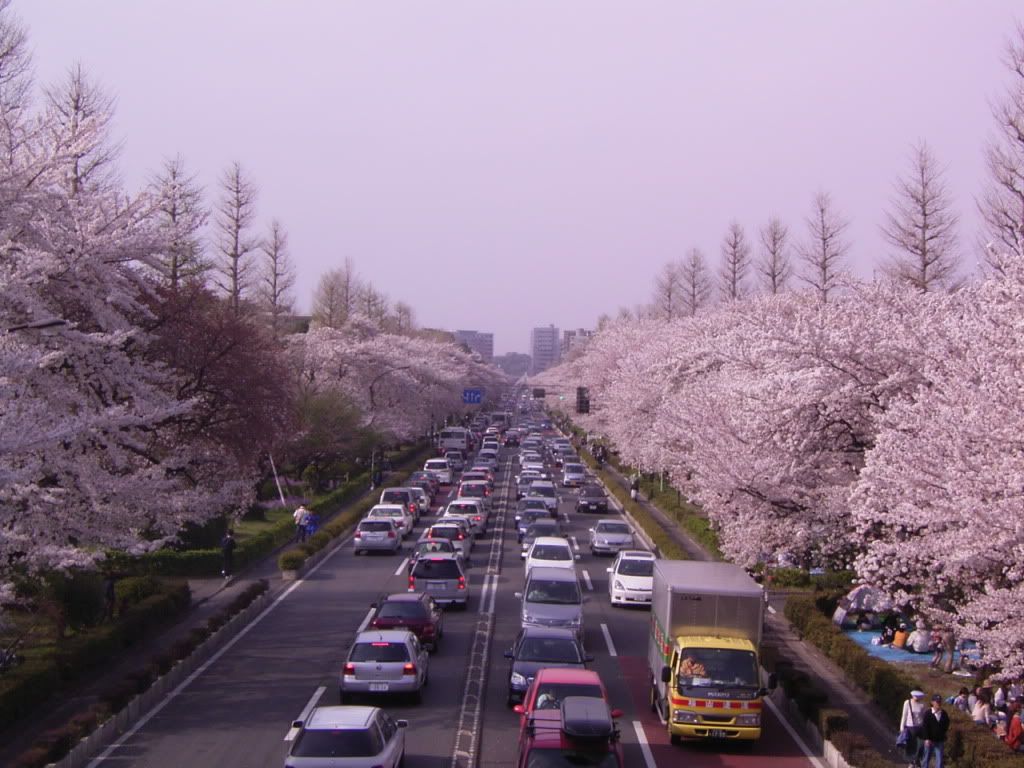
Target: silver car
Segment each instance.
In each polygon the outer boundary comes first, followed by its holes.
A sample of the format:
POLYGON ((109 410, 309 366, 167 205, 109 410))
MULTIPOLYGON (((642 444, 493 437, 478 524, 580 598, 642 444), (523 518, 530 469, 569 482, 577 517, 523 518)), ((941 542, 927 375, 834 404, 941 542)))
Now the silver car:
POLYGON ((442 538, 451 541, 455 547, 461 551, 464 558, 468 561, 473 545, 473 536, 470 530, 466 529, 463 525, 452 519, 447 522, 441 518, 428 529, 424 533, 422 538, 442 538))
POLYGON ((323 706, 313 709, 306 719, 294 721, 286 739, 290 744, 285 765, 289 768, 368 768, 382 765, 397 766, 404 762, 406 720, 396 720, 379 708, 359 706, 323 706))
POLYGON ((427 593, 438 603, 444 605, 457 605, 464 609, 467 607, 469 590, 463 561, 454 554, 439 553, 418 558, 408 577, 408 592, 427 593))
POLYGON ((583 636, 583 595, 574 569, 554 568, 540 566, 532 568, 527 577, 524 591, 515 595, 522 599, 521 616, 521 624, 522 628, 533 627, 554 627, 572 630, 581 640, 583 636))
POLYGON ((583 485, 586 480, 586 468, 583 464, 571 463, 564 466, 563 471, 562 485, 565 487, 578 487, 583 485))
POLYGON ((357 526, 353 536, 354 554, 371 551, 385 551, 393 553, 401 549, 401 533, 392 519, 363 519, 357 526))
POLYGON ((459 515, 467 517, 471 522, 475 534, 480 535, 485 534, 489 516, 489 510, 480 500, 475 498, 464 497, 451 501, 445 510, 444 515, 459 515))
POLYGON ((595 526, 589 529, 590 535, 590 549, 592 554, 617 554, 620 550, 636 548, 632 530, 628 524, 620 520, 610 519, 599 519, 595 526))
POLYGON ((339 695, 341 704, 353 694, 409 694, 418 702, 421 697, 422 688, 427 684, 429 656, 414 634, 407 630, 372 630, 362 632, 357 635, 339 676, 339 695))

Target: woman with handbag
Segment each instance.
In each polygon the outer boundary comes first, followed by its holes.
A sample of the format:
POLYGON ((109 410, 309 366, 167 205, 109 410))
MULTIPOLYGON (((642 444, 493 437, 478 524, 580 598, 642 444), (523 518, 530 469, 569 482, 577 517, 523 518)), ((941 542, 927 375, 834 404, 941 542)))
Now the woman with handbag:
POLYGON ((910 759, 909 768, 917 768, 920 764, 923 748, 923 743, 921 736, 924 717, 927 708, 924 701, 925 692, 916 689, 910 692, 910 697, 904 703, 899 726, 900 730, 897 739, 897 745, 903 746, 906 756, 910 759))

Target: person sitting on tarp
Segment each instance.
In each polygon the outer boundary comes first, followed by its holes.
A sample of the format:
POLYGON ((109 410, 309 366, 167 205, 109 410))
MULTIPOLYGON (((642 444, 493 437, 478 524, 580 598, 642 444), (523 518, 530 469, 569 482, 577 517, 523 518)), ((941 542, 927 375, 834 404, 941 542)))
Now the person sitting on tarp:
POLYGON ((885 619, 883 623, 880 641, 880 645, 892 645, 897 631, 899 627, 898 619, 895 613, 890 613, 885 619))

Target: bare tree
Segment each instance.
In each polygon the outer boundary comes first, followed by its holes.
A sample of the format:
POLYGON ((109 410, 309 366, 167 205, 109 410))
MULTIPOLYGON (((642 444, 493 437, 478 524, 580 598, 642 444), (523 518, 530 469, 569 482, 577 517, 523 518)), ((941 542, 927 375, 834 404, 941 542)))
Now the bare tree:
POLYGON ((404 301, 397 301, 394 307, 394 317, 397 334, 410 334, 414 329, 414 313, 412 307, 404 301))
POLYGON ((777 294, 784 290, 792 271, 789 249, 789 235, 788 228, 778 217, 771 217, 760 233, 760 240, 762 247, 761 258, 757 268, 763 280, 766 290, 773 295, 777 294))
POLYGON ((235 314, 240 314, 247 294, 251 287, 253 259, 260 244, 259 239, 251 234, 252 223, 255 217, 256 187, 245 175, 239 163, 235 162, 222 174, 220 185, 222 197, 216 208, 215 223, 217 234, 216 246, 219 256, 215 281, 217 286, 228 298, 230 307, 235 314))
POLYGON ((262 245, 262 249, 264 257, 258 292, 260 303, 269 318, 271 328, 275 336, 280 334, 282 317, 292 312, 294 301, 293 292, 296 276, 296 270, 289 253, 287 233, 279 221, 275 219, 270 223, 269 232, 262 245))
POLYGON ((387 320, 390 307, 390 301, 384 292, 378 291, 371 283, 365 283, 361 288, 359 294, 359 310, 365 318, 382 330, 386 329, 387 320))
POLYGON ((158 259, 161 276, 171 291, 177 291, 182 280, 201 278, 211 266, 205 259, 200 231, 207 221, 208 214, 203 204, 203 192, 194 175, 185 170, 183 159, 180 155, 166 160, 162 170, 150 183, 150 191, 156 202, 156 222, 164 237, 165 249, 158 259))
POLYGON ((113 98, 88 76, 81 64, 76 64, 68 72, 63 81, 45 89, 47 123, 53 147, 58 154, 67 158, 66 178, 69 193, 73 198, 86 189, 98 189, 110 185, 116 178, 115 161, 121 147, 120 143, 112 141, 110 131, 115 103, 113 98))
POLYGON ((750 247, 747 242, 744 230, 738 222, 732 221, 721 246, 722 262, 720 273, 720 287, 722 295, 725 300, 735 300, 741 298, 745 291, 745 280, 750 267, 750 247))
POLYGON ((1008 41, 1006 53, 1006 64, 1013 77, 1002 102, 992 107, 998 128, 998 135, 990 140, 986 149, 986 163, 990 176, 977 206, 985 224, 986 237, 992 247, 983 248, 989 267, 1000 269, 996 249, 1007 249, 1013 252, 1024 252, 1024 23, 1018 23, 1015 39, 1008 41))
POLYGON ((341 328, 347 321, 350 313, 344 299, 344 289, 346 274, 344 270, 331 270, 321 276, 314 293, 312 312, 313 322, 317 325, 330 328, 341 328))
POLYGON ((11 0, 0 0, 0 162, 7 173, 12 173, 16 165, 16 159, 29 133, 25 118, 28 111, 32 81, 31 57, 28 46, 26 29, 10 11, 11 0))
POLYGON ((896 195, 886 216, 882 229, 884 237, 898 249, 885 269, 895 278, 924 293, 948 285, 960 266, 956 251, 958 218, 952 211, 952 201, 942 178, 942 172, 927 145, 922 142, 913 148, 910 173, 896 183, 896 195))
POLYGON ((798 253, 805 266, 799 278, 812 287, 822 302, 827 302, 829 296, 837 287, 843 275, 843 261, 849 247, 842 237, 850 223, 834 210, 831 195, 821 190, 815 197, 812 214, 806 218, 808 233, 807 241, 798 245, 798 253))
POLYGON ((680 274, 680 265, 676 262, 671 262, 664 265, 655 277, 654 288, 650 313, 653 318, 670 322, 682 314, 681 304, 683 287, 680 274))
POLYGON ((684 314, 691 316, 695 315, 710 299, 712 289, 711 278, 702 252, 696 248, 692 248, 679 266, 680 281, 682 288, 681 304, 684 314))

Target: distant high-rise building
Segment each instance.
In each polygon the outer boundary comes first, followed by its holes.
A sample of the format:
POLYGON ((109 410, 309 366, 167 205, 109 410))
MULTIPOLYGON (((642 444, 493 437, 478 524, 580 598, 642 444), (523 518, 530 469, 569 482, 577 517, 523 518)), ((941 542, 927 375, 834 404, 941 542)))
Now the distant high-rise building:
POLYGON ((581 328, 568 330, 563 331, 561 346, 561 353, 562 357, 567 356, 569 352, 583 345, 593 335, 593 331, 581 328))
POLYGON ((484 362, 489 363, 493 362, 494 337, 493 333, 489 333, 467 330, 456 330, 454 335, 457 342, 465 344, 470 350, 480 355, 484 362))
POLYGON ((536 374, 558 363, 561 357, 560 330, 553 325, 535 328, 531 332, 531 373, 536 374))

